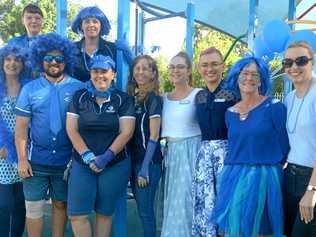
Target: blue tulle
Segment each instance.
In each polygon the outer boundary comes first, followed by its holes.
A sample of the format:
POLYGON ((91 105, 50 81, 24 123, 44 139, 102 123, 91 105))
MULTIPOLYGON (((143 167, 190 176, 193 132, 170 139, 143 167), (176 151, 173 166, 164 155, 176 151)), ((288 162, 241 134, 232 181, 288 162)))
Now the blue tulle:
POLYGON ((132 62, 135 57, 134 53, 133 53, 128 45, 128 43, 124 40, 116 40, 115 44, 117 49, 117 50, 121 50, 123 53, 125 59, 128 65, 132 65, 132 62))
POLYGON ((219 233, 227 235, 231 237, 237 237, 241 236, 245 237, 256 236, 260 234, 274 234, 274 236, 281 237, 283 229, 283 213, 281 187, 281 182, 280 180, 282 171, 279 165, 266 166, 227 165, 224 168, 219 179, 219 190, 212 216, 212 222, 218 224, 219 233))

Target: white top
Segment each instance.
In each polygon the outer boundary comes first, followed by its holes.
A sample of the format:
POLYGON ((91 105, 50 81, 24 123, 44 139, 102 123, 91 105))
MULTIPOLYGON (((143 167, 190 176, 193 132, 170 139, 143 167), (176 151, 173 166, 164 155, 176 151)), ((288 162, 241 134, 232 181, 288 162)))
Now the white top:
POLYGON ((287 130, 291 149, 288 156, 288 162, 294 164, 305 166, 313 168, 316 164, 316 88, 315 83, 307 93, 304 99, 302 98, 298 98, 295 93, 295 90, 291 92, 287 95, 285 100, 285 104, 287 108, 287 130))
POLYGON ((162 124, 162 137, 179 138, 184 138, 196 136, 201 134, 201 132, 197 120, 196 114, 195 97, 197 93, 202 89, 196 87, 188 96, 183 99, 179 100, 169 100, 166 93, 163 98, 162 124))

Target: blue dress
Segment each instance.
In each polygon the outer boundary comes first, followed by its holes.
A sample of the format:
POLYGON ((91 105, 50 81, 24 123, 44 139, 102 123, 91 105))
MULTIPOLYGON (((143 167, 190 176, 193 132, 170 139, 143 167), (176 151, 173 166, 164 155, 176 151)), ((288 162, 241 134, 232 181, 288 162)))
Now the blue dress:
POLYGON ((286 109, 283 104, 271 98, 268 98, 249 112, 247 118, 240 118, 240 114, 232 107, 226 112, 226 122, 228 129, 228 155, 224 163, 224 167, 219 179, 219 183, 218 194, 212 216, 212 221, 218 224, 219 233, 229 236, 241 236, 246 237, 272 234, 278 237, 283 236, 283 210, 281 186, 281 182, 283 173, 282 168, 282 164, 285 160, 289 149, 288 139, 286 131, 286 109))

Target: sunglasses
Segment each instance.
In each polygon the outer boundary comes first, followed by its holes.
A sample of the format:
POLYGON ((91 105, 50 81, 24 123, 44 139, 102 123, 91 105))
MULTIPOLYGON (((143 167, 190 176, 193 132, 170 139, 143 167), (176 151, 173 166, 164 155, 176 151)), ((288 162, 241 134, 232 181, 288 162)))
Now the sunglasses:
POLYGON ((298 66, 304 66, 308 64, 308 62, 312 60, 312 58, 308 58, 307 56, 300 56, 293 60, 294 59, 286 58, 282 60, 282 64, 284 68, 290 68, 292 67, 294 63, 298 66))
POLYGON ((65 61, 65 59, 63 55, 55 55, 57 56, 51 55, 46 55, 45 57, 44 55, 43 61, 50 63, 53 61, 54 61, 59 64, 62 63, 66 62, 65 61))

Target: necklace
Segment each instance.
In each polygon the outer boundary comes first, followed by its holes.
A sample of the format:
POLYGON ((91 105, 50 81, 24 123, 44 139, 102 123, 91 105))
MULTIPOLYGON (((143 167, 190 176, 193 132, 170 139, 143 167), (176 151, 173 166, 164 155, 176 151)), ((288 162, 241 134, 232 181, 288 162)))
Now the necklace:
POLYGON ((304 96, 303 96, 297 112, 294 120, 294 124, 292 129, 290 129, 289 124, 289 119, 293 111, 295 99, 296 95, 294 94, 293 96, 291 105, 290 110, 288 114, 288 118, 286 124, 287 130, 289 134, 293 134, 295 132, 298 120, 298 118, 300 114, 302 107, 303 104, 305 100, 305 98, 309 91, 312 85, 313 81, 311 81, 307 90, 304 94, 304 96))

